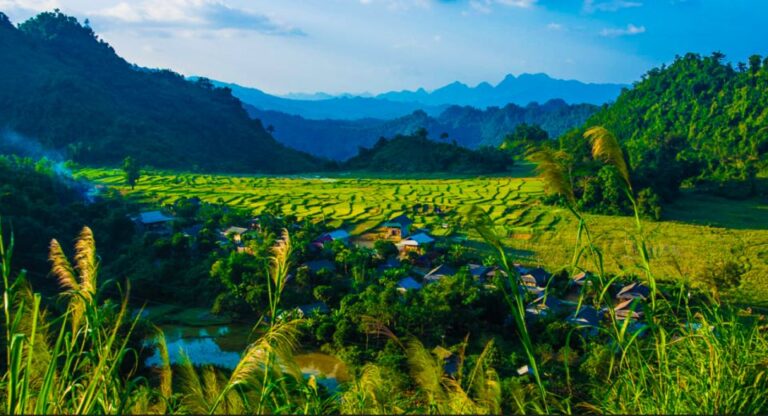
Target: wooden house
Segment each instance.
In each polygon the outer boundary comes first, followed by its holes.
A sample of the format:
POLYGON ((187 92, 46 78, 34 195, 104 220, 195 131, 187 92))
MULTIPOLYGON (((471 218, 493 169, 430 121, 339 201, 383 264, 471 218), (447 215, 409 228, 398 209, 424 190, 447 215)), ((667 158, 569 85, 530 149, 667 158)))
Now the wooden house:
POLYGON ((389 220, 380 225, 380 229, 384 235, 384 238, 397 241, 407 237, 410 235, 410 228, 413 222, 407 215, 400 215, 389 220))

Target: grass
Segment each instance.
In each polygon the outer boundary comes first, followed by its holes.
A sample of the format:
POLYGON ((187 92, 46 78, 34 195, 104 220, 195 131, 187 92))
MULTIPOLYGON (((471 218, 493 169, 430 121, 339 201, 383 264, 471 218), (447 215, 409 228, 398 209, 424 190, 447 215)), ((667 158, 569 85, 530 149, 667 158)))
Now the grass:
MULTIPOLYGON (((525 262, 555 268, 569 264, 576 241, 576 221, 566 210, 540 204, 537 199, 543 192, 543 183, 522 168, 509 177, 451 177, 436 175, 421 179, 410 176, 397 177, 369 174, 353 177, 338 173, 331 177, 303 176, 284 177, 187 174, 176 172, 145 172, 132 192, 125 184, 121 170, 83 169, 76 174, 95 182, 118 188, 130 198, 140 202, 168 204, 183 196, 196 196, 207 202, 222 202, 257 212, 271 202, 278 201, 286 212, 324 222, 330 226, 344 226, 354 234, 364 233, 391 216, 404 212, 413 212, 414 206, 427 204, 431 209, 411 214, 417 224, 445 233, 441 228, 444 219, 432 212, 435 205, 445 212, 449 222, 464 207, 475 204, 489 212, 505 245, 514 247, 525 262)), ((695 283, 727 258, 746 265, 741 286, 733 293, 738 299, 754 303, 768 303, 768 202, 755 200, 733 201, 714 197, 686 194, 668 209, 668 220, 646 223, 644 227, 650 243, 651 265, 661 280, 681 279, 695 283)), ((636 266, 637 250, 630 237, 635 221, 630 217, 584 215, 605 258, 606 273, 642 273, 636 266)), ((478 240, 479 236, 470 233, 470 239, 478 240)))

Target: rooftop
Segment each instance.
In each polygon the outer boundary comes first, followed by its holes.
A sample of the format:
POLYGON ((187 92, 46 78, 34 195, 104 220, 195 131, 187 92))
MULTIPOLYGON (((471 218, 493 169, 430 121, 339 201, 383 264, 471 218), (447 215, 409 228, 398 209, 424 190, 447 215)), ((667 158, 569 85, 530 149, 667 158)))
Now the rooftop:
POLYGON ((167 216, 160 211, 157 210, 153 211, 147 211, 139 213, 138 220, 143 224, 154 224, 172 221, 174 217, 167 216))

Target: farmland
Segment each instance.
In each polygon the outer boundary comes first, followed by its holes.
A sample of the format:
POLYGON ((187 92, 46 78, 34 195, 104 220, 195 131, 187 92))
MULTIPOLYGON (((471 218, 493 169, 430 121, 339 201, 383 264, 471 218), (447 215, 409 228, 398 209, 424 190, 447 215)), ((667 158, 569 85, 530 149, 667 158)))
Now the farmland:
MULTIPOLYGON (((567 210, 543 205, 537 200, 543 193, 542 183, 525 172, 506 177, 451 178, 441 177, 427 178, 344 176, 304 176, 282 177, 191 174, 172 172, 145 172, 133 191, 126 186, 121 171, 105 169, 81 169, 76 176, 118 189, 132 200, 154 204, 170 204, 180 197, 199 197, 204 201, 251 209, 257 213, 269 203, 279 203, 285 212, 315 221, 323 221, 330 227, 344 227, 358 237, 393 215, 408 213, 418 226, 428 228, 432 234, 459 242, 466 236, 472 245, 478 238, 461 226, 462 210, 472 205, 482 207, 494 221, 499 232, 521 261, 556 269, 570 263, 576 236, 576 221, 567 210)), ((733 294, 743 301, 764 303, 768 298, 768 204, 754 200, 728 201, 713 197, 688 195, 669 207, 664 221, 646 223, 645 230, 650 246, 654 271, 663 278, 701 282, 702 278, 722 269, 725 262, 732 261, 742 268, 741 285, 733 294), (712 214, 724 210, 740 215, 720 217, 712 214)), ((588 215, 587 220, 598 246, 602 249, 608 271, 619 274, 634 274, 637 257, 632 240, 633 221, 627 217, 588 215)))

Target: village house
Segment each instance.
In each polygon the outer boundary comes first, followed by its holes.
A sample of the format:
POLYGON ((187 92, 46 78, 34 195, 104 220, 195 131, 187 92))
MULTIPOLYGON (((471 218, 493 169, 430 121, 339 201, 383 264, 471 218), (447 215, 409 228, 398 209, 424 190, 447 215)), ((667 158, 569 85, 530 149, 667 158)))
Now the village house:
POLYGON ((626 320, 624 319, 636 320, 640 319, 645 315, 642 311, 642 306, 639 300, 634 298, 630 298, 616 305, 613 309, 617 320, 626 320))
POLYGON ((533 319, 546 316, 557 313, 562 309, 562 302, 556 297, 543 294, 527 305, 525 311, 527 319, 533 319))
POLYGON ((140 212, 139 215, 133 218, 134 222, 147 232, 160 233, 170 233, 170 230, 168 226, 174 219, 173 217, 165 215, 159 209, 154 211, 148 211, 140 212))
POLYGON ((318 248, 322 249, 327 243, 331 243, 335 241, 340 241, 346 244, 348 242, 350 235, 346 230, 341 229, 337 229, 323 234, 313 241, 312 245, 318 248))
POLYGON ((549 280, 550 275, 542 271, 540 272, 541 269, 535 269, 529 271, 529 272, 520 276, 521 284, 531 287, 546 287, 549 280))
POLYGON ((398 250, 402 253, 416 252, 417 253, 422 254, 429 248, 430 248, 435 241, 436 240, 425 233, 418 233, 402 240, 396 244, 398 250))
POLYGON ((379 227, 383 234, 385 239, 388 239, 398 241, 409 236, 410 234, 410 228, 413 222, 407 215, 400 215, 385 222, 379 227))
POLYGON ((232 226, 220 232, 221 236, 226 239, 230 239, 237 244, 242 244, 242 238, 243 234, 249 230, 247 228, 232 226))
POLYGON ((634 299, 638 299, 645 300, 650 296, 650 288, 638 282, 635 282, 625 286, 620 290, 616 296, 617 299, 623 301, 634 299))
POLYGON ((567 318, 567 322, 571 324, 580 326, 597 327, 601 320, 601 313, 596 309, 590 305, 586 305, 581 307, 567 318))
POLYGON ((386 271, 391 269, 398 268, 402 265, 401 261, 395 257, 389 257, 381 264, 377 267, 377 272, 382 273, 386 271))
POLYGON ((438 281, 446 277, 452 276, 456 274, 456 270, 448 265, 440 265, 433 269, 428 272, 423 278, 425 283, 430 283, 438 281))
POLYGON ((397 289, 400 293, 404 293, 411 290, 418 290, 422 288, 422 284, 421 284, 411 277, 406 277, 397 282, 397 289))
POLYGON ((471 263, 467 265, 469 272, 472 277, 478 281, 482 282, 487 278, 489 273, 492 271, 492 267, 482 266, 484 265, 474 264, 471 263))

